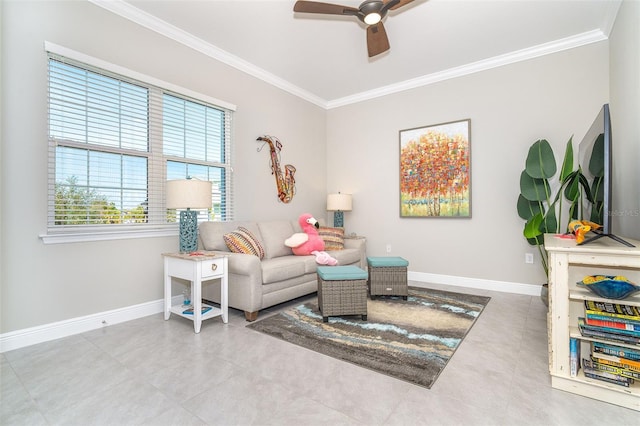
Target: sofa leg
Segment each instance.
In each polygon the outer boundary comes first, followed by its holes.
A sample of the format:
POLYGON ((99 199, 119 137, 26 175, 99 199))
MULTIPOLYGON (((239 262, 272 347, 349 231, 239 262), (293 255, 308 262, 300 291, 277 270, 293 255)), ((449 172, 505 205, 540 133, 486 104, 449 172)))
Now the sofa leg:
POLYGON ((252 312, 244 311, 245 315, 246 321, 252 322, 256 320, 258 316, 258 313, 259 311, 252 312))

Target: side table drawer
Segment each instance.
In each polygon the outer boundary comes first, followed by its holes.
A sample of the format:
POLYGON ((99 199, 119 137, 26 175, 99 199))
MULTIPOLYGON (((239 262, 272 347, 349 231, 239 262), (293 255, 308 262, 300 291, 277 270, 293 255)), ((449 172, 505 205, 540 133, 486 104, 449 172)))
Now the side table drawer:
POLYGON ((222 276, 224 271, 223 272, 224 267, 223 258, 216 258, 218 259, 213 259, 200 262, 201 271, 201 275, 203 279, 210 277, 218 276, 222 276))

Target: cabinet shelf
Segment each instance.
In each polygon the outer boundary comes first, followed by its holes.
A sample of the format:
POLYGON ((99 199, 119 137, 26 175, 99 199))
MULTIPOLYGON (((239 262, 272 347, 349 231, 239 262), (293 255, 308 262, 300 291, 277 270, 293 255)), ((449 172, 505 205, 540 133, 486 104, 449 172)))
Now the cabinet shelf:
POLYGON ((577 282, 587 275, 605 274, 610 275, 623 275, 637 284, 640 280, 640 242, 626 239, 638 247, 629 247, 623 246, 612 240, 602 239, 584 246, 577 246, 574 241, 559 238, 548 233, 545 237, 545 247, 549 255, 549 302, 548 325, 549 347, 549 368, 552 381, 552 387, 621 406, 640 411, 640 380, 628 387, 618 385, 586 377, 580 368, 576 377, 570 376, 570 339, 575 338, 580 342, 581 358, 588 358, 591 350, 591 342, 600 342, 628 349, 640 350, 640 345, 615 341, 603 338, 582 336, 577 325, 577 318, 585 316, 584 300, 640 306, 640 297, 636 295, 623 300, 613 300, 599 297, 588 290, 577 286, 577 282))
POLYGON ((640 297, 636 296, 633 296, 626 299, 619 300, 615 300, 604 298, 598 296, 586 289, 576 288, 569 290, 569 299, 574 300, 591 300, 601 302, 615 303, 628 305, 640 307, 640 297))
POLYGON ((582 383, 587 384, 609 390, 614 392, 618 392, 631 395, 640 395, 640 384, 637 382, 632 384, 628 387, 623 386, 614 384, 599 380, 590 378, 585 376, 582 370, 579 370, 576 377, 572 377, 571 380, 582 383))
POLYGON ((569 378, 563 375, 552 375, 552 386, 555 388, 610 403, 638 410, 637 405, 637 400, 640 396, 640 386, 637 382, 629 387, 626 387, 586 377, 581 369, 576 376, 569 378))
POLYGON ((638 350, 640 351, 640 345, 637 345, 608 339, 585 336, 583 336, 580 332, 578 327, 569 326, 569 336, 583 341, 592 342, 600 342, 631 349, 638 350))

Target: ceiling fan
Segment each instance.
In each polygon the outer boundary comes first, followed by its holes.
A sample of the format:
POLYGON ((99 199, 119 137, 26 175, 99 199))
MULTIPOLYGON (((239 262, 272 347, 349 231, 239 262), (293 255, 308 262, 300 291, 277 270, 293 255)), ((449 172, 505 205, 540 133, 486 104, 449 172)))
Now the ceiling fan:
POLYGON ((372 57, 389 50, 390 47, 387 35, 382 20, 386 15, 389 10, 395 10, 412 2, 414 0, 366 0, 360 4, 359 8, 319 2, 299 0, 294 4, 294 12, 326 14, 335 15, 346 15, 355 16, 367 25, 367 38, 368 56, 372 57))

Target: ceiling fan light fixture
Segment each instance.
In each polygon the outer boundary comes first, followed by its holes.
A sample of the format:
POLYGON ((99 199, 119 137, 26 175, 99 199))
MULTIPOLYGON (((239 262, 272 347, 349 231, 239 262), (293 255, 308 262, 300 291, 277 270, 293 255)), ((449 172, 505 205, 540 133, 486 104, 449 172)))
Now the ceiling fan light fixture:
POLYGON ((387 51, 390 49, 389 41, 382 21, 390 10, 395 10, 412 2, 414 0, 364 0, 358 8, 349 6, 326 3, 318 1, 297 0, 294 6, 294 12, 321 14, 351 16, 355 17, 360 21, 366 24, 367 46, 367 51, 370 58, 387 51))
POLYGON ((367 14, 364 18, 364 22, 368 25, 374 25, 381 21, 382 17, 379 13, 375 12, 374 12, 367 14))

